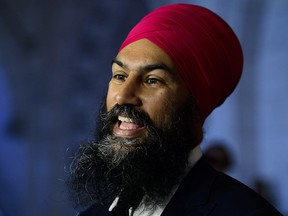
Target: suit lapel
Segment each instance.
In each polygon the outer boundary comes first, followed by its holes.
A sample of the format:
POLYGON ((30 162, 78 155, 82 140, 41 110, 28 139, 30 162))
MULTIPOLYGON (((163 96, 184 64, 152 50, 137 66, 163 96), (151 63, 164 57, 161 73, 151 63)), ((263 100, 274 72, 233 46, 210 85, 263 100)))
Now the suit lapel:
POLYGON ((164 216, 172 216, 179 215, 184 216, 188 215, 199 216, 204 216, 208 215, 212 211, 216 204, 209 202, 209 196, 211 188, 216 176, 216 171, 211 168, 203 156, 195 165, 183 180, 176 192, 166 207, 161 215, 164 216))

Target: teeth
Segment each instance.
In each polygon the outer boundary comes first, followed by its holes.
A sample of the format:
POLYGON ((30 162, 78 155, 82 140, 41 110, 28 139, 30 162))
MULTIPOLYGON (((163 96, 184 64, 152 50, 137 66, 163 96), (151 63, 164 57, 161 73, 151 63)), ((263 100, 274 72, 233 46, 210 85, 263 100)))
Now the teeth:
POLYGON ((131 123, 135 121, 133 119, 128 117, 118 116, 118 120, 124 122, 130 122, 131 123))

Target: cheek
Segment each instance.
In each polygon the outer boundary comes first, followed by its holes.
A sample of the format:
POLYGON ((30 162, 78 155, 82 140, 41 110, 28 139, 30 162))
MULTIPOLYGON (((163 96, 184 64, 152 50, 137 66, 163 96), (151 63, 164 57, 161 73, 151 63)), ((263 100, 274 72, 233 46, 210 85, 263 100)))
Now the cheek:
POLYGON ((159 94, 155 95, 154 94, 153 100, 150 100, 149 108, 150 107, 151 108, 148 112, 152 120, 156 126, 165 129, 170 128, 171 124, 172 124, 172 120, 175 115, 175 114, 184 104, 187 100, 189 95, 188 91, 185 90, 187 89, 182 89, 178 88, 180 89, 173 89, 170 91, 159 92, 159 94))
POLYGON ((149 105, 147 104, 150 107, 147 110, 150 117, 156 126, 160 128, 167 127, 164 125, 167 125, 171 123, 171 115, 174 111, 174 103, 173 105, 174 100, 169 99, 169 97, 168 96, 164 94, 161 94, 156 97, 155 96, 149 101, 149 105))
POLYGON ((108 112, 115 104, 116 103, 115 100, 116 94, 115 96, 115 91, 112 91, 114 90, 110 87, 108 87, 108 89, 106 99, 106 107, 108 112))

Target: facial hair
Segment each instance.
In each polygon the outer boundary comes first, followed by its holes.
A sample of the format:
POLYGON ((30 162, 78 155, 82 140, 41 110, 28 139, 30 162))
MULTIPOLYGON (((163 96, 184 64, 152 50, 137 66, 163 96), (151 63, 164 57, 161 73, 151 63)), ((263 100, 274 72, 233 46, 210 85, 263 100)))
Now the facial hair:
POLYGON ((130 105, 117 105, 108 112, 106 112, 106 106, 102 106, 97 122, 96 137, 94 141, 80 147, 70 167, 70 174, 67 183, 71 198, 77 209, 82 209, 86 208, 94 203, 100 203, 106 205, 110 204, 116 196, 121 195, 124 203, 132 207, 136 208, 142 199, 146 205, 153 206, 163 203, 170 194, 174 186, 178 184, 185 171, 187 161, 190 150, 197 145, 197 135, 193 133, 195 124, 196 114, 195 107, 190 101, 177 111, 171 114, 171 118, 169 122, 157 127, 145 112, 141 111, 130 105), (117 121, 120 114, 136 120, 138 125, 145 126, 147 133, 147 137, 129 139, 113 136, 113 128, 117 121))

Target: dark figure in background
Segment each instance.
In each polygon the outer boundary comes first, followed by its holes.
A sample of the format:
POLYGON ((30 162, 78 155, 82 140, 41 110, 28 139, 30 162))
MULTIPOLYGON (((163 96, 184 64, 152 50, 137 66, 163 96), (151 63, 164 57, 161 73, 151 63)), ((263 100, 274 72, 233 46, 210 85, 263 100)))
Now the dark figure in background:
POLYGON ((233 163, 230 152, 228 150, 222 142, 218 141, 210 144, 210 146, 206 149, 204 153, 207 160, 212 167, 218 171, 223 172, 227 172, 231 167, 233 163))
POLYGON ((105 101, 100 112, 95 140, 80 147, 71 166, 70 175, 67 181, 71 196, 77 208, 82 211, 81 216, 124 215, 136 216, 147 215, 193 216, 208 215, 212 216, 281 215, 278 211, 256 193, 238 181, 212 168, 202 154, 199 146, 203 135, 202 126, 206 118, 216 107, 220 106, 233 91, 241 76, 243 63, 242 50, 238 40, 231 28, 217 15, 205 8, 187 4, 174 4, 160 7, 147 15, 133 28, 121 46, 118 54, 112 63, 112 76, 105 101))

